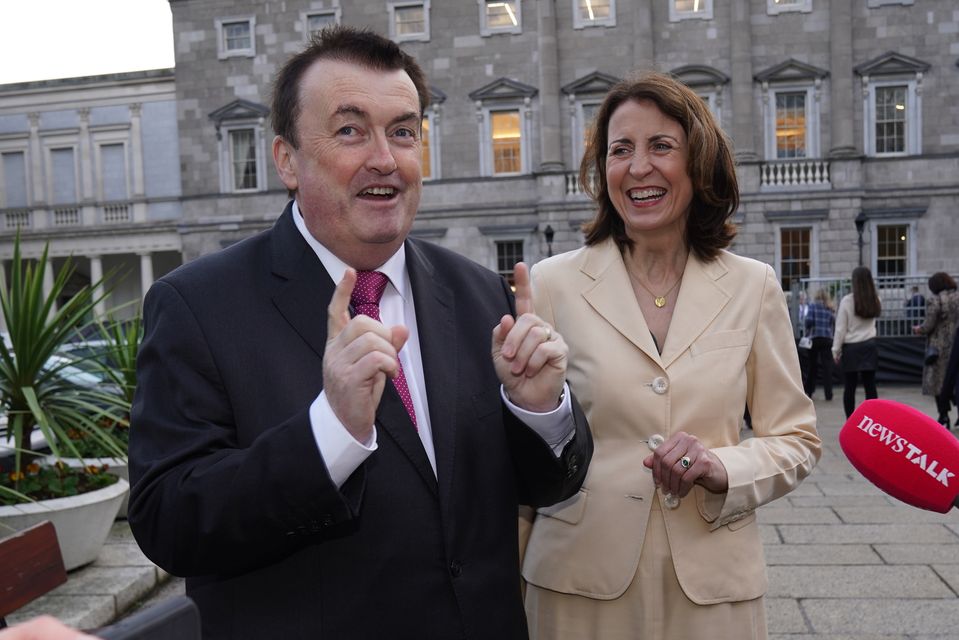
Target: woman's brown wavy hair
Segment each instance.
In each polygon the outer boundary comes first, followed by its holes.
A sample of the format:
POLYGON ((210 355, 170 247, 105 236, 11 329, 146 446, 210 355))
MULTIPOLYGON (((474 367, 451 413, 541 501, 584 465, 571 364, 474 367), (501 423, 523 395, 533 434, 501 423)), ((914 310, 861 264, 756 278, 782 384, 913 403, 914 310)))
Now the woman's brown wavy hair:
POLYGON ((739 193, 731 143, 716 122, 703 99, 682 83, 667 74, 647 72, 622 81, 611 88, 596 114, 580 169, 580 181, 586 192, 598 203, 598 209, 593 219, 583 225, 587 245, 593 245, 612 237, 622 251, 632 247, 633 242, 627 235, 623 221, 610 200, 606 172, 609 122, 616 109, 627 101, 650 100, 666 115, 679 123, 685 132, 689 149, 687 171, 692 183, 693 195, 686 226, 686 241, 688 246, 701 260, 708 261, 714 259, 722 248, 728 247, 736 233, 735 225, 729 220, 739 206, 739 193))

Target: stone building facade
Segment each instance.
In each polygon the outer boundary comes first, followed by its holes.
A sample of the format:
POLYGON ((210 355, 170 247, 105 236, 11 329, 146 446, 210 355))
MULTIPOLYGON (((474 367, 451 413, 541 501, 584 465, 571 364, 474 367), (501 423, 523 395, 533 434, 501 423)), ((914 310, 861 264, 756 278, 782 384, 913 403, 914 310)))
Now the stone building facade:
MULTIPOLYGON (((414 232, 506 274, 518 258, 531 262, 582 245, 579 227, 593 211, 576 178, 587 122, 609 86, 638 68, 674 73, 702 95, 734 141, 742 193, 734 251, 774 264, 787 290, 808 279, 845 277, 860 261, 893 283, 941 270, 959 272, 959 227, 954 223, 959 204, 959 12, 952 2, 933 0, 172 0, 177 82, 165 76, 162 118, 147 118, 147 98, 133 97, 111 111, 134 132, 133 103, 144 104, 138 126, 169 129, 168 111, 174 109, 178 138, 156 139, 157 149, 144 149, 143 163, 163 162, 169 171, 161 193, 150 194, 150 179, 128 193, 140 206, 125 241, 164 235, 184 261, 214 251, 271 225, 288 198, 271 165, 269 107, 272 78, 284 60, 304 46, 311 31, 331 22, 372 28, 399 41, 426 69, 434 98, 425 116, 427 177, 414 232)), ((42 98, 43 82, 17 89, 0 88, 0 151, 6 154, 11 140, 28 148, 44 126, 84 131, 80 108, 70 98, 36 126, 11 100, 19 90, 42 98)), ((97 235, 93 182, 77 203, 90 208, 78 238, 97 235)), ((30 227, 40 237, 61 237, 53 222, 30 227)), ((49 217, 50 198, 27 201, 49 217)), ((8 223, 20 206, 0 201, 8 223)))
MULTIPOLYGON (((182 242, 177 226, 181 217, 179 156, 173 69, 0 85, 0 259, 6 263, 12 258, 15 235, 21 233, 23 255, 37 258, 49 244, 49 282, 70 255, 76 267, 74 288, 113 274, 111 298, 99 305, 101 314, 127 302, 138 300, 154 279, 182 263, 182 242)), ((113 310, 116 317, 128 317, 136 312, 135 304, 113 310)))

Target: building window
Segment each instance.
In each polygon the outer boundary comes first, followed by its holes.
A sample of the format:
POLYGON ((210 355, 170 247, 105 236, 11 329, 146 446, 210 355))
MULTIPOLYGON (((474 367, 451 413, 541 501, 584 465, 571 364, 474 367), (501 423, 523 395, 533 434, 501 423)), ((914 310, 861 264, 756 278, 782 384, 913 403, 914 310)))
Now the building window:
POLYGON ((11 208, 28 206, 25 154, 24 152, 2 153, 2 171, 0 187, 0 207, 11 208))
POLYGON ((594 26, 615 26, 616 22, 616 15, 615 0, 573 0, 574 29, 579 29, 594 26))
POLYGON ((497 264, 497 272, 507 280, 511 287, 515 286, 514 268, 516 263, 524 260, 524 242, 521 240, 502 240, 496 242, 497 264))
POLYGON ((306 39, 308 39, 323 29, 332 25, 339 24, 339 9, 329 9, 331 10, 313 11, 304 15, 306 39))
POLYGON ((255 53, 255 43, 254 39, 255 27, 255 19, 250 17, 232 18, 217 19, 216 24, 218 39, 218 57, 222 59, 232 57, 253 57, 255 53))
POLYGON ((698 19, 711 20, 713 17, 713 4, 712 0, 669 0, 670 21, 674 22, 687 19, 698 19))
POLYGON ((424 180, 438 179, 440 175, 439 146, 437 137, 438 133, 433 125, 437 119, 436 115, 432 113, 426 113, 423 118, 421 139, 422 145, 422 176, 424 180))
POLYGON ((815 158, 819 156, 819 121, 817 109, 818 102, 814 97, 814 87, 802 88, 774 89, 769 91, 768 103, 770 107, 767 111, 766 158, 786 160, 808 158, 815 158))
POLYGON ((573 167, 579 167, 586 149, 592 131, 592 127, 595 116, 600 104, 599 102, 593 102, 577 101, 575 110, 574 123, 573 167))
POLYGON ((127 172, 126 151, 125 144, 103 144, 99 146, 100 157, 99 161, 101 181, 101 201, 116 201, 129 199, 127 172))
POLYGON ((781 13, 794 12, 802 12, 807 13, 812 11, 812 0, 767 0, 767 15, 776 15, 781 13))
POLYGON ((50 184, 51 204, 70 204, 78 202, 75 156, 75 149, 71 148, 56 148, 50 150, 51 179, 50 184))
POLYGON ((521 0, 479 0, 481 16, 481 35, 491 35, 497 33, 522 33, 521 0))
POLYGON ((256 190, 258 186, 257 171, 256 137, 254 128, 228 130, 232 191, 256 190))
POLYGON ((780 229, 780 273, 782 290, 789 291, 793 283, 798 283, 803 278, 811 277, 811 253, 812 246, 811 241, 812 231, 811 227, 786 227, 780 229))
POLYGON ((915 155, 921 153, 920 123, 920 106, 915 82, 871 82, 867 93, 866 112, 866 155, 882 156, 887 155, 915 155))
POLYGON ((406 41, 428 41, 430 37, 429 24, 429 1, 425 2, 395 2, 388 5, 389 16, 390 38, 397 42, 406 41))
POLYGON ((490 111, 489 117, 490 127, 490 139, 493 175, 509 175, 524 173, 523 156, 522 121, 519 109, 500 111, 490 111))
POLYGON ((886 5, 913 5, 915 0, 867 0, 867 8, 875 8, 880 7, 886 5))
POLYGON ((875 229, 876 235, 876 276, 881 277, 905 276, 908 272, 909 254, 909 224, 890 224, 888 225, 876 225, 875 229))

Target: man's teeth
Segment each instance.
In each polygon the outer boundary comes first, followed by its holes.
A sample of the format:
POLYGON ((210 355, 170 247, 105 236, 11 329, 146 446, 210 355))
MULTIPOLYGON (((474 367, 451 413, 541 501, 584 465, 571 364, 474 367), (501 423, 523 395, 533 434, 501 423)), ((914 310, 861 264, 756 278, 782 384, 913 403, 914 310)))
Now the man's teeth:
POLYGON ((629 192, 629 197, 633 200, 642 200, 660 197, 666 193, 664 189, 654 189, 637 190, 629 192))
POLYGON ((360 195, 388 196, 393 196, 396 190, 391 187, 374 187, 363 190, 360 195))

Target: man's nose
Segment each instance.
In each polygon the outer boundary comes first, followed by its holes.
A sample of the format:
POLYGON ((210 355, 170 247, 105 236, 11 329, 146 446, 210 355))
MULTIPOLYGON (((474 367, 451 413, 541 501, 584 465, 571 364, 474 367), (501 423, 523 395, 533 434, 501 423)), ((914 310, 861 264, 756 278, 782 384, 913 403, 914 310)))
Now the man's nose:
POLYGON ((387 137, 385 134, 376 134, 371 138, 370 148, 366 163, 369 170, 382 174, 389 174, 396 170, 397 164, 387 137))

